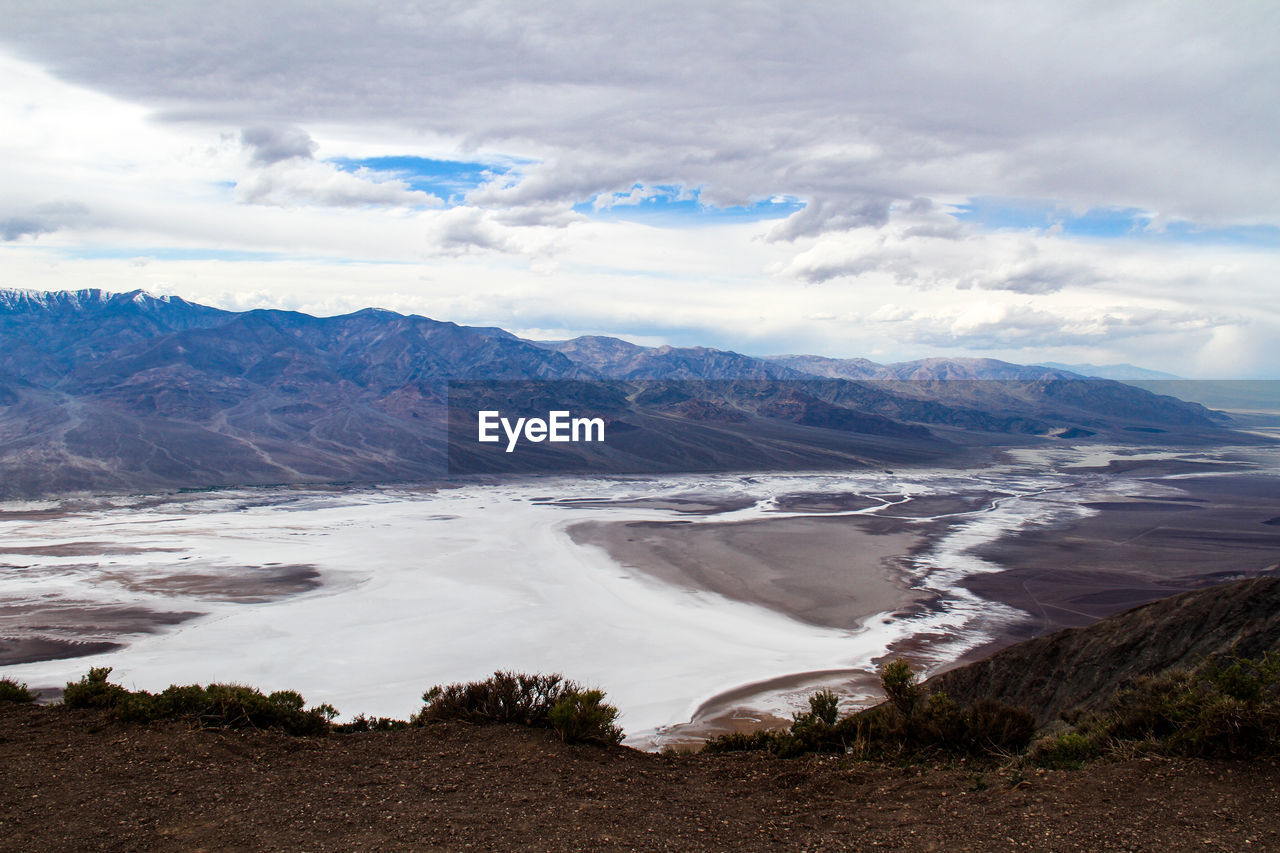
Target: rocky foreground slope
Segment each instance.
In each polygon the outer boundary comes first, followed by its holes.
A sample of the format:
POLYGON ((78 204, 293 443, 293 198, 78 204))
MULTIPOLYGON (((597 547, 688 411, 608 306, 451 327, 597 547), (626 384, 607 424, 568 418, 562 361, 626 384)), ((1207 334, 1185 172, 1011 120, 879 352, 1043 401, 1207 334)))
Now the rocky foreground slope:
POLYGON ((857 764, 835 755, 776 760, 760 754, 668 756, 561 743, 548 730, 453 724, 391 732, 300 739, 270 732, 217 732, 105 723, 93 713, 0 704, 0 850, 340 850, 735 851, 884 849, 910 851, 1280 850, 1280 768, 1273 762, 1213 762, 1179 759, 1136 760, 1065 771, 857 764))
POLYGON ((1123 686, 1139 676, 1156 674, 1173 667, 1189 668, 1209 657, 1225 655, 1256 657, 1266 652, 1280 653, 1280 577, 1273 575, 1187 592, 1138 607, 1083 627, 1067 629, 1012 645, 986 659, 940 674, 925 683, 929 690, 942 690, 958 702, 969 702, 990 697, 1031 710, 1042 727, 1055 721, 1062 713, 1075 709, 1093 710, 1123 686))
MULTIPOLYGON (((448 722, 397 730, 293 737, 269 730, 200 731, 175 723, 126 725, 97 711, 0 702, 0 850, 268 850, 811 850, 886 849, 912 851, 1280 850, 1280 766, 1274 758, 1220 761, 1151 756, 1098 762, 1077 770, 1038 770, 1028 762, 948 758, 905 766, 853 761, 841 754, 779 759, 762 752, 663 756, 616 747, 564 744, 550 730, 448 722)), ((936 679, 956 693, 990 691, 1060 704, 1082 701, 1138 672, 1224 650, 1253 654, 1276 649, 1280 579, 1264 578, 1174 597, 1100 622, 1012 647, 991 660, 936 679), (1070 689, 1045 691, 1043 685, 1057 680, 1070 689)))

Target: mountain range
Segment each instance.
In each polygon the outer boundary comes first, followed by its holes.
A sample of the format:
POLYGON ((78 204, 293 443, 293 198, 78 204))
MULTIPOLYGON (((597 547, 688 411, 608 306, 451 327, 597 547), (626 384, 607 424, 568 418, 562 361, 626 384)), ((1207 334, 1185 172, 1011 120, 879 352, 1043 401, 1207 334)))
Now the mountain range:
POLYGON ((1123 381, 1141 380, 1145 381, 1160 380, 1179 380, 1179 376, 1167 372, 1148 369, 1125 363, 1120 364, 1098 365, 1087 363, 1067 364, 1055 362, 1041 362, 1037 366, 1066 370, 1088 377, 1112 379, 1123 381))
POLYGON ((1016 365, 988 359, 934 359, 890 365, 799 355, 758 358, 710 348, 646 347, 599 335, 554 342, 524 340, 502 329, 466 326, 372 308, 328 318, 281 310, 224 311, 174 297, 92 290, 50 293, 0 290, 0 498, 84 491, 124 491, 283 483, 416 481, 460 473, 531 470, 674 471, 849 467, 941 460, 977 446, 1094 437, 1123 440, 1221 435, 1225 418, 1193 403, 1049 367, 1016 365), (446 430, 450 409, 474 430, 475 407, 511 405, 514 400, 599 413, 611 427, 607 448, 538 445, 531 454, 477 453, 474 432, 446 430))

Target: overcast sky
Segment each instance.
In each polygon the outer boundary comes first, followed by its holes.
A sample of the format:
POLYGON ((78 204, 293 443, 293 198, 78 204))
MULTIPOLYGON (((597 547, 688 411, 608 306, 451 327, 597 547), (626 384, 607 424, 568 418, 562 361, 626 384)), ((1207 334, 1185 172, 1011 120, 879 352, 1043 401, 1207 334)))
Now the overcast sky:
POLYGON ((1280 10, 1277 2, 661 2, 48 2, 0 0, 0 286, 36 289, 145 289, 229 308, 280 307, 333 315, 371 305, 546 338, 603 332, 644 343, 701 344, 756 354, 800 352, 891 361, 936 355, 1135 364, 1188 376, 1280 378, 1280 10))

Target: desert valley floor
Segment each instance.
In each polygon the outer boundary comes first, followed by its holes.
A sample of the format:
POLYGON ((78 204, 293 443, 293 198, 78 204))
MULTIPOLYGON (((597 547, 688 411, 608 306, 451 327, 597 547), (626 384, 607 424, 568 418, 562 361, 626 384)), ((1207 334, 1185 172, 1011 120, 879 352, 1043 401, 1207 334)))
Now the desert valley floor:
POLYGON ((95 666, 113 666, 113 681, 154 691, 171 683, 234 681, 271 689, 291 688, 343 712, 405 717, 431 684, 483 677, 494 670, 557 671, 607 691, 633 746, 654 749, 697 740, 708 733, 786 718, 819 685, 837 688, 850 707, 873 698, 875 661, 903 653, 931 672, 1030 635, 1088 622, 1140 603, 1223 580, 1275 570, 1280 547, 1280 452, 1264 447, 1185 449, 1093 446, 1013 450, 997 463, 967 470, 913 469, 810 474, 696 475, 636 478, 542 478, 433 487, 256 489, 2 504, 0 510, 0 663, 4 674, 39 688, 57 688, 95 666))

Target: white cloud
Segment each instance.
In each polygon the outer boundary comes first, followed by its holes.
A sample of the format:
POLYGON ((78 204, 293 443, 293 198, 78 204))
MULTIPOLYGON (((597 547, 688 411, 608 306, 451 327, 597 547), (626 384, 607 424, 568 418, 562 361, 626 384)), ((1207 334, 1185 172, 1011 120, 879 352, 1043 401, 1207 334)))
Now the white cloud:
POLYGON ((38 4, 1 0, 0 72, 10 84, 0 91, 0 270, 12 286, 163 285, 212 300, 227 292, 319 311, 372 304, 518 328, 581 329, 754 350, 918 358, 934 348, 1008 357, 1148 363, 1178 372, 1221 371, 1235 345, 1239 372, 1273 371, 1280 358, 1274 288, 1280 265, 1275 248, 1073 237, 1062 229, 991 232, 950 215, 972 196, 1037 199, 1079 211, 1101 206, 1147 210, 1155 224, 1280 224, 1280 114, 1273 105, 1280 65, 1271 34, 1280 28, 1280 7, 1250 2, 1180 6, 1175 15, 1155 0, 1073 4, 937 2, 922 10, 894 4, 676 3, 323 3, 177 2, 142 6, 123 0, 38 4), (594 220, 572 208, 595 199, 600 207, 642 203, 660 186, 698 192, 700 203, 731 206, 782 197, 808 203, 784 221, 680 228, 594 220), (451 209, 401 176, 335 166, 333 160, 401 155, 514 163, 451 209), (276 261, 164 260, 158 250, 269 253, 276 261), (154 257, 145 269, 105 257, 154 257))
POLYGON ((343 171, 330 164, 307 159, 290 158, 275 161, 267 166, 253 170, 239 179, 236 184, 236 198, 245 203, 281 206, 316 205, 343 207, 374 205, 413 207, 435 207, 444 203, 437 196, 410 188, 404 181, 396 179, 380 179, 367 169, 350 172, 343 171))
POLYGON ((628 192, 635 183, 700 185, 728 200, 788 193, 817 198, 820 209, 875 223, 884 201, 971 191, 1123 204, 1194 218, 1277 219, 1274 84, 1278 61, 1268 36, 1279 22, 1275 8, 1255 3, 1181 7, 1171 15, 1164 4, 937 3, 926 14, 910 6, 765 3, 745 10, 725 4, 439 4, 274 3, 268 12, 249 2, 177 3, 143 7, 121 1, 36 6, 11 0, 2 4, 12 46, 56 64, 62 74, 160 109, 175 119, 246 124, 387 123, 451 135, 469 144, 523 151, 547 162, 519 192, 532 201, 588 198, 600 192, 628 192))

